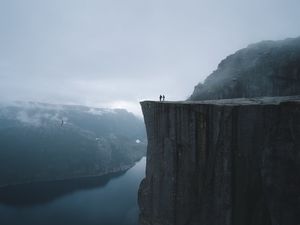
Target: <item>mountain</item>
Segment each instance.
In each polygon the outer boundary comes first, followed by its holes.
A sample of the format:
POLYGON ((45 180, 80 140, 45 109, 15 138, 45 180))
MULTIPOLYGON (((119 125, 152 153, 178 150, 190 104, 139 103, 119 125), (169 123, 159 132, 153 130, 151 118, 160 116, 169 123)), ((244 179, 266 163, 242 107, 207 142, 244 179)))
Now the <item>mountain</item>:
POLYGON ((198 84, 188 102, 161 102, 147 101, 141 102, 148 138, 146 176, 141 183, 139 189, 140 225, 197 225, 201 224, 218 225, 293 225, 300 224, 300 200, 299 196, 300 178, 300 44, 300 38, 281 41, 265 41, 245 48, 228 57, 219 64, 218 69, 209 76, 203 84, 198 84))
POLYGON ((17 102, 19 103, 5 104, 0 104, 0 185, 14 184, 28 182, 64 179, 86 176, 100 175, 124 170, 130 167, 138 160, 145 155, 146 147, 146 136, 143 122, 132 114, 122 109, 103 109, 80 106, 55 105, 32 102, 17 102))
POLYGON ((256 44, 252 44, 245 48, 238 51, 234 54, 229 56, 219 64, 217 70, 207 77, 203 84, 199 82, 189 100, 205 100, 218 99, 241 98, 259 97, 264 96, 279 96, 300 95, 300 37, 297 38, 292 38, 280 41, 264 41, 256 44))

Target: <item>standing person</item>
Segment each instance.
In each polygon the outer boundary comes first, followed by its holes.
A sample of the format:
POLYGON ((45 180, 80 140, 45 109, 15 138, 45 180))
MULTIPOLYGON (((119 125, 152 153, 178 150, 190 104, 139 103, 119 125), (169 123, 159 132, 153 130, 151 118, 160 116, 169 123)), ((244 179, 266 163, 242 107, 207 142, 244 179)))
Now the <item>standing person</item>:
POLYGON ((163 95, 162 99, 163 97, 163 101, 165 101, 165 95, 163 95))
POLYGON ((159 98, 160 101, 162 101, 162 95, 160 95, 159 98))

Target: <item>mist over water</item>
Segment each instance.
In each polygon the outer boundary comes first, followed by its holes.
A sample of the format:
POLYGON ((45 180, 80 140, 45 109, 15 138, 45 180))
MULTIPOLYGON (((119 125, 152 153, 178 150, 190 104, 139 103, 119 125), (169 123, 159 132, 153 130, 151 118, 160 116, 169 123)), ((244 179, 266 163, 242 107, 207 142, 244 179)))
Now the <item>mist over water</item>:
POLYGON ((108 176, 92 178, 88 178, 57 182, 41 183, 22 185, 0 189, 0 225, 23 225, 27 224, 34 225, 67 225, 65 224, 79 225, 83 224, 88 225, 138 225, 138 216, 137 193, 140 182, 145 175, 145 167, 146 159, 142 158, 134 167, 123 173, 119 173, 108 176))

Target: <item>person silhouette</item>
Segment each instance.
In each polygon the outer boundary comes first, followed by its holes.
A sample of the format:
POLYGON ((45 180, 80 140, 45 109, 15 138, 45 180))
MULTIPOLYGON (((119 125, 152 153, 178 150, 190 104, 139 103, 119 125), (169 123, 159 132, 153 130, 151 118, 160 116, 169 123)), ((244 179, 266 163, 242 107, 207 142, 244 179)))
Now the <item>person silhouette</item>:
POLYGON ((165 95, 162 96, 163 100, 164 102, 165 100, 165 95))
POLYGON ((162 101, 162 95, 160 95, 159 98, 160 101, 162 101))

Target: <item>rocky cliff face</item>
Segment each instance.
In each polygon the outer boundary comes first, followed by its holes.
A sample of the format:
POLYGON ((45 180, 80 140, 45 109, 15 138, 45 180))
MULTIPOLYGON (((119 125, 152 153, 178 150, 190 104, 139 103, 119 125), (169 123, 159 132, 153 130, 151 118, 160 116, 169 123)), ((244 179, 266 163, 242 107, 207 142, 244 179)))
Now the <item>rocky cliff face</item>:
POLYGON ((148 144, 146 178, 142 181, 139 192, 140 218, 140 225, 279 225, 300 225, 300 197, 299 193, 300 183, 300 96, 293 97, 253 99, 249 100, 243 99, 195 102, 166 102, 162 103, 146 101, 141 103, 145 120, 148 138, 148 144))
POLYGON ((190 100, 224 99, 225 98, 242 98, 268 96, 279 96, 300 95, 300 37, 298 38, 288 39, 281 41, 266 41, 251 45, 244 49, 239 50, 234 54, 229 56, 220 63, 216 71, 215 71, 205 80, 204 84, 201 83, 196 86, 190 100))

